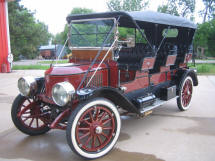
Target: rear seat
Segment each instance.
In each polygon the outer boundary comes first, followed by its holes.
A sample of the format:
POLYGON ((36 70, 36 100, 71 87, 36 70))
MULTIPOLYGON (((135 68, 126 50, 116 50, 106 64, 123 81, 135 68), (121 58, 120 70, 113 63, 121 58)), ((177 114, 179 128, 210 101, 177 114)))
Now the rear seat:
POLYGON ((141 70, 142 65, 144 58, 149 57, 153 57, 153 53, 151 47, 142 43, 138 43, 134 45, 136 46, 132 48, 129 48, 123 47, 119 53, 118 65, 119 69, 127 70, 141 70))
POLYGON ((179 65, 180 63, 184 63, 185 61, 186 54, 191 53, 193 52, 193 48, 191 44, 190 46, 184 45, 179 45, 179 49, 175 64, 175 65, 179 65))
POLYGON ((177 54, 178 49, 176 45, 169 43, 165 43, 158 52, 155 63, 155 66, 153 70, 151 71, 154 72, 160 72, 160 68, 167 67, 175 64, 175 62, 177 54))

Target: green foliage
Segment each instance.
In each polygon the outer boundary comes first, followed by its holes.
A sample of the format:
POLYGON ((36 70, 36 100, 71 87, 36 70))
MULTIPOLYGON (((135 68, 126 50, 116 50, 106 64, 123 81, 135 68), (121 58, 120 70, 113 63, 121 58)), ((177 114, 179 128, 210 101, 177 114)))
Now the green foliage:
POLYGON ((164 29, 162 35, 165 37, 169 38, 173 38, 178 36, 178 30, 176 29, 164 29))
POLYGON ((10 2, 8 7, 9 15, 10 32, 11 46, 12 52, 14 55, 15 60, 17 60, 20 55, 21 55, 27 58, 35 58, 38 54, 38 46, 47 44, 51 36, 51 35, 48 31, 48 27, 43 23, 38 21, 34 19, 34 14, 22 6, 19 5, 18 1, 14 1, 16 2, 10 2))
POLYGON ((78 8, 73 8, 73 9, 70 14, 85 14, 91 13, 95 12, 91 9, 84 8, 80 8, 76 7, 78 8))
POLYGON ((210 28, 210 27, 209 23, 205 23, 203 24, 199 24, 197 30, 195 34, 194 41, 194 46, 195 48, 199 46, 200 47, 202 47, 207 48, 208 40, 209 32, 208 32, 210 28))
POLYGON ((211 28, 210 33, 208 37, 208 54, 209 52, 211 56, 215 57, 215 18, 212 22, 211 20, 211 28))
POLYGON ((206 22, 206 19, 210 20, 215 17, 215 0, 203 0, 204 6, 205 6, 203 10, 200 11, 200 15, 203 16, 203 23, 206 22))
POLYGON ((109 0, 107 3, 107 5, 110 11, 139 11, 148 7, 149 3, 149 0, 109 0))
POLYGON ((176 7, 174 6, 171 7, 170 5, 166 4, 165 5, 159 6, 158 7, 157 11, 163 13, 167 13, 172 15, 179 16, 179 14, 176 7))
POLYGON ((135 31, 134 29, 130 28, 119 27, 119 39, 124 40, 126 39, 128 35, 134 35, 135 34, 134 30, 135 31))
MULTIPOLYGON (((71 31, 70 35, 71 35, 70 41, 73 47, 75 46, 78 47, 87 47, 85 46, 92 47, 101 47, 108 34, 111 30, 114 25, 114 21, 111 19, 107 20, 103 20, 89 21, 80 22, 77 24, 73 23, 71 27, 71 31)), ((110 38, 106 41, 106 46, 108 46, 113 43, 112 42, 114 38, 113 31, 112 34, 110 38)))
MULTIPOLYGON (((139 11, 145 9, 149 6, 149 0, 109 0, 107 3, 107 5, 110 11, 139 11)), ((121 27, 119 29, 119 37, 121 40, 125 40, 128 36, 133 35, 135 35, 135 31, 134 29, 130 29, 121 27)), ((136 40, 137 44, 139 42, 145 42, 145 40, 143 39, 141 34, 137 30, 136 40)))
POLYGON ((195 10, 195 0, 167 0, 167 3, 162 5, 157 8, 158 12, 166 13, 178 16, 186 17, 192 19, 193 19, 193 14, 195 10))
POLYGON ((214 46, 215 42, 215 19, 212 20, 208 22, 202 23, 204 24, 199 24, 194 38, 194 49, 198 48, 196 47, 201 47, 207 49, 206 55, 209 56, 215 56, 215 44, 214 46))
MULTIPOLYGON (((69 29, 68 28, 68 24, 66 24, 64 28, 64 31, 60 32, 61 33, 56 34, 52 41, 53 41, 54 44, 64 44, 65 40, 66 41, 69 29)), ((94 11, 90 9, 84 8, 73 8, 73 9, 70 14, 82 14, 93 13, 94 11)))
POLYGON ((67 38, 68 31, 69 29, 68 30, 68 25, 66 24, 63 31, 55 35, 53 39, 52 40, 52 44, 64 44, 67 38))

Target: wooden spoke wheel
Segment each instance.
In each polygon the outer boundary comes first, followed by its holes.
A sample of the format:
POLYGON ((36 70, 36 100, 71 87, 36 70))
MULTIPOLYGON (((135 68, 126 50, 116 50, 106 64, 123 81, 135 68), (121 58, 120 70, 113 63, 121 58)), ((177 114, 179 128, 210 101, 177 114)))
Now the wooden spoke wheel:
POLYGON ((15 126, 21 131, 26 134, 31 135, 40 135, 45 133, 49 131, 50 130, 48 126, 47 127, 49 117, 48 108, 48 107, 39 105, 39 102, 36 102, 29 98, 23 97, 25 96, 18 95, 14 101, 12 106, 11 113, 12 119, 15 126))
POLYGON ((99 98, 87 102, 87 103, 82 104, 75 109, 72 113, 68 123, 67 130, 67 139, 68 143, 73 151, 79 155, 85 158, 90 159, 94 159, 102 156, 108 153, 112 149, 116 142, 119 136, 121 124, 120 116, 114 104, 108 100, 103 98, 99 98))
POLYGON ((193 91, 193 81, 191 77, 189 76, 187 76, 182 83, 179 91, 179 97, 177 99, 177 103, 178 107, 181 111, 185 111, 185 110, 189 109, 192 97, 193 91))

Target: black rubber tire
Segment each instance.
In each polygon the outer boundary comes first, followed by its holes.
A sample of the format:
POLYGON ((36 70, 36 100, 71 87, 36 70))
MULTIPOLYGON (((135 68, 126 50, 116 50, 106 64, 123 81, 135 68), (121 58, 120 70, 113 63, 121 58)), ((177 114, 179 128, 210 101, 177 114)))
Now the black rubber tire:
POLYGON ((26 98, 20 94, 15 98, 15 99, 12 105, 11 112, 11 114, 12 120, 14 124, 17 128, 18 129, 22 132, 28 135, 33 136, 40 135, 44 134, 50 130, 51 129, 47 126, 44 126, 44 127, 38 130, 33 130, 28 128, 22 124, 20 120, 17 116, 17 115, 19 111, 20 106, 24 101, 25 99, 26 101, 26 98))
POLYGON ((179 97, 177 99, 177 105, 179 109, 179 110, 184 111, 188 110, 190 108, 190 104, 192 99, 192 95, 191 96, 190 102, 189 102, 188 106, 184 107, 182 101, 182 90, 185 82, 189 79, 191 81, 192 87, 192 93, 193 95, 193 81, 191 77, 189 76, 188 76, 184 78, 180 85, 179 93, 179 97))
MULTIPOLYGON (((77 154, 79 156, 85 159, 89 160, 96 159, 102 157, 112 150, 112 148, 113 148, 116 143, 119 136, 120 135, 116 135, 116 141, 113 145, 113 147, 110 148, 104 155, 95 157, 89 157, 81 155, 76 149, 72 142, 71 135, 72 127, 76 118, 77 115, 83 107, 87 106, 88 103, 99 100, 105 101, 115 106, 112 102, 104 98, 97 98, 90 100, 78 105, 75 109, 71 114, 70 118, 69 118, 67 127, 66 132, 67 142, 73 152, 77 154)), ((120 134, 121 124, 121 119, 119 124, 117 124, 117 128, 118 128, 120 134)), ((119 114, 119 118, 120 120, 120 116, 119 114)), ((109 147, 104 148, 106 149, 109 147)))

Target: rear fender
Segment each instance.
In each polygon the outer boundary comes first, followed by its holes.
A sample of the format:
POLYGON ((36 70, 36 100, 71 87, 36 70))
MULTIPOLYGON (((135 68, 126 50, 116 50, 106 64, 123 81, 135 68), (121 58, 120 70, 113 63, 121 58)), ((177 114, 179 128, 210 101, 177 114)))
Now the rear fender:
POLYGON ((177 92, 178 92, 184 80, 187 76, 190 76, 191 77, 193 81, 193 85, 196 86, 198 86, 198 80, 197 75, 193 69, 189 69, 185 70, 181 70, 177 71, 175 80, 177 87, 177 92))

